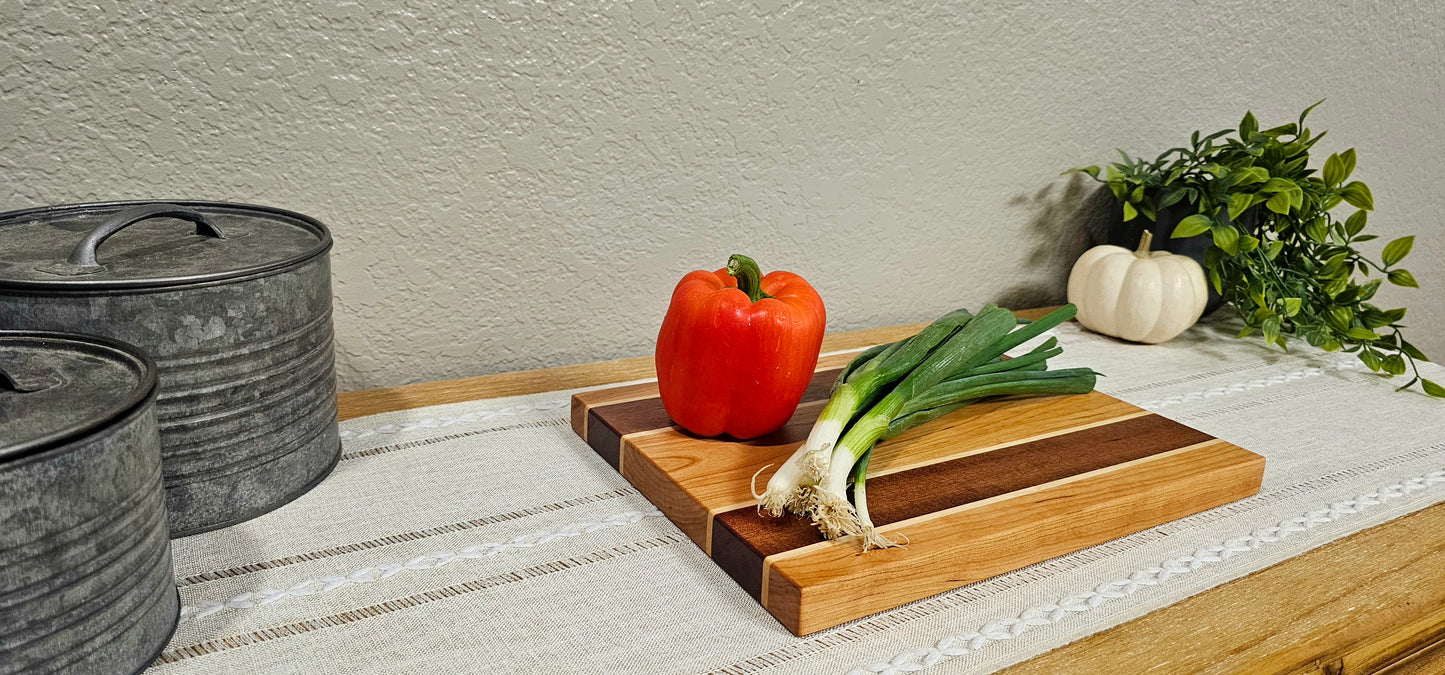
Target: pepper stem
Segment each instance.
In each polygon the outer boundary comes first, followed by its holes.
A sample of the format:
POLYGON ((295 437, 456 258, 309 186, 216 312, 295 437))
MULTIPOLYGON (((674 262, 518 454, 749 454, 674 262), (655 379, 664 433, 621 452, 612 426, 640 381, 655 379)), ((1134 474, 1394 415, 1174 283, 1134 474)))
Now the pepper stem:
POLYGON ((735 254, 730 257, 726 266, 727 273, 736 279, 738 289, 746 293, 752 302, 756 302, 761 299, 774 297, 764 292, 761 288, 761 281, 762 275, 758 265, 752 258, 739 254, 735 254))

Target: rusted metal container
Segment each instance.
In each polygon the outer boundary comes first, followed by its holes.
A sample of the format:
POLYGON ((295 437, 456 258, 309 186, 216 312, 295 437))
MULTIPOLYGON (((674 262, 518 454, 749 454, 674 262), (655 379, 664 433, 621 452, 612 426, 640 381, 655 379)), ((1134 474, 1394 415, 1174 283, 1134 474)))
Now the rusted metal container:
POLYGON ((248 520, 292 500, 326 477, 339 458, 332 336, 328 230, 320 222, 300 214, 273 208, 212 202, 116 202, 49 207, 0 214, 0 327, 84 332, 135 344, 159 364, 158 411, 171 535, 176 538, 248 520))
POLYGON ((136 348, 97 338, 56 333, 0 331, 0 673, 132 673, 146 667, 167 643, 176 626, 179 611, 164 504, 160 445, 155 414, 156 366, 136 348))

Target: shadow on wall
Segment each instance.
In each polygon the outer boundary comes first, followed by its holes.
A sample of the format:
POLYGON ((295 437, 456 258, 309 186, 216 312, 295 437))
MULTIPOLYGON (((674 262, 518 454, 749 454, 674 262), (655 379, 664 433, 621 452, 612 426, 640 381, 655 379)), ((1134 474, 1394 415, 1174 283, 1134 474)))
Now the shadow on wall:
POLYGON ((1123 219, 1121 208, 1106 185, 1096 183, 1079 174, 1070 174, 1066 179, 1053 181, 1033 194, 1018 195, 1008 201, 1010 207, 1025 209, 1031 213, 1027 232, 1034 245, 1024 262, 1031 273, 1028 281, 1001 293, 992 301, 1000 306, 1017 309, 1058 305, 1065 302, 1068 276, 1074 262, 1087 248, 1106 243, 1111 225, 1123 219))

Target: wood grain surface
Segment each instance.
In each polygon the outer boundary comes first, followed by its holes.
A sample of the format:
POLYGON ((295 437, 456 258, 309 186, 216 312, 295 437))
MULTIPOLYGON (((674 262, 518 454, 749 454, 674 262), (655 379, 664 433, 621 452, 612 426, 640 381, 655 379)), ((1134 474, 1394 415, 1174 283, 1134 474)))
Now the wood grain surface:
MULTIPOLYGON (((1362 675, 1377 673, 1420 675, 1445 672, 1445 528, 1445 504, 1440 504, 1342 539, 1005 670, 1008 675, 1043 675, 1064 672, 1140 673, 1232 673, 1362 675)), ((344 393, 339 396, 341 419, 433 405, 607 384, 655 376, 651 356, 344 393)), ((828 335, 825 352, 895 341, 920 330, 922 323, 828 335)), ((1052 307, 1018 312, 1023 316, 1040 317, 1052 307)))
POLYGON ((1090 395, 1008 399, 971 407, 880 445, 870 494, 875 524, 904 538, 928 537, 929 545, 859 556, 857 543, 828 545, 804 519, 760 517, 752 497, 752 477, 764 483, 805 438, 839 371, 857 351, 824 358, 794 418, 779 432, 754 440, 701 439, 673 425, 650 383, 574 395, 571 423, 582 437, 791 630, 805 634, 1253 494, 1258 488, 1264 460, 1227 444, 1208 446, 1213 437, 1096 392, 1090 395), (873 590, 859 601, 841 602, 824 590, 856 583, 867 577, 873 590), (1213 472, 1216 452, 1233 453, 1219 482, 1188 475, 1188 471, 1213 472), (1148 458, 1163 454, 1159 461, 1175 470, 1155 479, 1148 458), (991 541, 1007 555, 980 556, 978 541, 991 541), (1119 467, 1141 473, 1124 475, 1103 470, 1119 467), (1181 448, 1194 448, 1186 457, 1171 454, 1181 448))
POLYGON ((845 540, 822 543, 769 556, 763 564, 762 604, 796 634, 804 635, 1019 568, 1249 496, 1258 491, 1265 459, 1222 441, 1212 440, 1192 445, 916 517, 879 528, 887 535, 907 537, 908 547, 859 553, 856 542, 845 540))
POLYGON ((760 515, 752 494, 754 482, 763 485, 805 439, 843 365, 858 352, 846 352, 820 364, 798 410, 780 431, 751 441, 698 437, 674 425, 656 394, 636 385, 576 394, 572 404, 574 430, 682 530, 727 573, 793 633, 805 635, 1255 494, 1263 478, 1264 458, 1096 391, 1086 395, 1014 398, 972 406, 877 445, 869 492, 873 522, 891 537, 912 542, 907 548, 864 552, 857 537, 827 543, 806 519, 760 515))

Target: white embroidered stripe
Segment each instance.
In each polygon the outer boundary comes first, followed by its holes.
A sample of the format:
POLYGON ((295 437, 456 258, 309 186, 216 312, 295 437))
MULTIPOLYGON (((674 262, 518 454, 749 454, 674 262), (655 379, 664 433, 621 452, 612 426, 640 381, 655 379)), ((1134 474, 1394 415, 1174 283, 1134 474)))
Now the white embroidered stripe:
POLYGON ((359 439, 381 434, 394 434, 426 429, 447 427, 459 423, 474 423, 490 421, 500 417, 516 416, 534 412, 557 410, 570 407, 570 398, 565 397, 529 404, 523 404, 495 410, 476 410, 453 417, 443 417, 431 418, 400 424, 388 424, 373 428, 354 429, 344 428, 339 431, 340 439, 359 439))
POLYGON ((1173 395, 1156 400, 1138 404, 1142 409, 1155 410, 1181 404, 1201 401, 1205 399, 1220 396, 1225 396, 1254 389, 1266 388, 1297 381, 1331 372, 1351 370, 1355 368, 1354 361, 1342 360, 1336 363, 1302 369, 1246 382, 1236 383, 1204 390, 1173 395))
MULTIPOLYGON (((561 398, 530 404, 524 404, 495 410, 479 409, 453 417, 438 417, 400 424, 387 424, 372 428, 351 429, 344 422, 338 436, 342 439, 364 438, 380 434, 390 434, 403 433, 423 429, 445 427, 460 423, 471 423, 486 422, 501 417, 515 416, 535 412, 570 408, 570 395, 561 398)), ((820 353, 820 358, 860 351, 865 348, 859 348, 820 353)), ((655 377, 633 381, 616 383, 606 386, 616 386, 654 382, 655 377)))
POLYGON ((1404 496, 1445 482, 1445 470, 1438 470, 1348 500, 1340 501, 1307 513, 1197 551, 1192 554, 1164 560, 1158 566, 1138 570, 1126 578, 1103 583, 1090 590, 1065 597, 1055 602, 1029 608, 1016 617, 988 623, 971 632, 946 636, 937 641, 934 646, 914 649, 899 654, 891 660, 849 670, 849 675, 895 675, 922 671, 943 661, 967 655, 994 642, 1013 639, 1034 628, 1050 626, 1073 614, 1089 611, 1107 602, 1126 597, 1144 588, 1159 585, 1176 576, 1190 573, 1208 565, 1220 564, 1237 554, 1247 554, 1267 544, 1279 542, 1292 535, 1404 496))
POLYGON ((659 510, 622 512, 608 516, 600 520, 574 523, 552 531, 541 531, 519 536, 505 542, 488 542, 470 546, 454 551, 438 551, 415 557, 405 562, 383 564, 358 570, 342 576, 328 576, 300 581, 285 589, 265 588, 257 591, 240 594, 224 601, 205 601, 181 607, 181 619, 183 621, 202 618, 227 609, 247 609, 270 604, 292 597, 313 595, 352 585, 370 583, 390 578, 402 572, 438 568, 459 560, 467 560, 493 556, 511 549, 536 547, 560 538, 575 537, 605 529, 623 527, 650 518, 664 516, 659 510))

